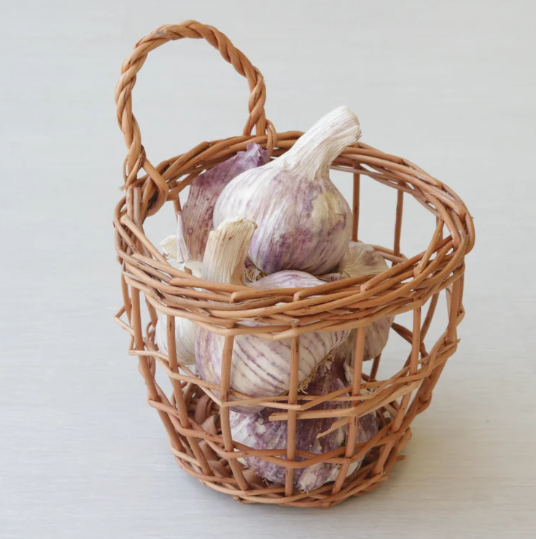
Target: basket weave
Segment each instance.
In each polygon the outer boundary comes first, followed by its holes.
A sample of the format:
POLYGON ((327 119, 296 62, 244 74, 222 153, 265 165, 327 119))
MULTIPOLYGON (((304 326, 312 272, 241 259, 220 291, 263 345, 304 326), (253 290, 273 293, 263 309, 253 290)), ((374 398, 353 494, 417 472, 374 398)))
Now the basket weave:
POLYGON ((365 175, 397 191, 396 218, 393 249, 374 246, 393 266, 378 276, 353 278, 305 289, 266 291, 203 281, 170 266, 156 247, 144 235, 143 222, 170 201, 179 209, 178 195, 199 174, 256 142, 268 149, 273 157, 283 155, 295 142, 302 132, 277 133, 265 115, 266 90, 261 72, 217 29, 190 20, 181 24, 163 26, 139 41, 122 66, 122 75, 116 88, 117 116, 128 150, 124 166, 125 195, 114 211, 115 245, 122 268, 121 285, 124 304, 115 319, 130 335, 129 354, 139 357, 139 368, 147 387, 149 405, 156 409, 166 429, 172 453, 180 467, 206 485, 243 502, 302 506, 331 507, 350 497, 367 493, 384 482, 411 435, 410 425, 415 416, 428 408, 433 390, 449 356, 458 348, 457 327, 465 314, 462 306, 464 258, 474 245, 474 228, 469 212, 458 196, 448 187, 405 159, 384 153, 360 142, 347 148, 335 161, 332 168, 350 173, 353 184, 353 241, 358 238, 360 178, 365 175), (132 89, 149 52, 167 42, 184 38, 205 39, 247 80, 250 89, 249 114, 242 136, 199 144, 189 151, 153 166, 145 155, 139 127, 132 111, 132 89), (257 399, 261 404, 281 410, 269 419, 289 421, 286 450, 254 450, 232 440, 229 421, 230 398, 248 401, 252 399, 229 389, 234 335, 254 332, 268 339, 292 338, 291 383, 288 395, 257 399), (299 334, 310 330, 335 331, 358 327, 353 383, 346 392, 321 396, 298 397, 299 334), (176 360, 175 319, 178 315, 225 337, 220 386, 205 382, 176 360), (393 323, 392 330, 408 342, 408 355, 400 359, 400 370, 384 380, 376 380, 381 356, 368 363, 363 363, 363 349, 367 325, 381 317, 403 313, 413 311, 412 327, 393 323), (349 424, 348 445, 327 454, 317 455, 295 450, 296 419, 321 416, 345 417, 349 424), (400 251, 404 195, 413 197, 437 219, 427 250, 408 259, 400 251), (338 479, 310 493, 293 490, 293 470, 322 461, 341 464, 338 479), (273 484, 260 479, 236 459, 254 456, 287 467, 285 484, 273 484), (446 297, 449 316, 447 329, 428 351, 424 343, 442 291, 446 297), (374 410, 381 425, 378 434, 365 444, 355 444, 356 419, 374 410), (167 316, 168 355, 159 352, 153 341, 158 311, 167 316), (168 397, 154 379, 157 365, 169 376, 174 391, 168 397), (349 409, 311 410, 317 403, 328 400, 350 401, 349 409), (349 465, 366 455, 365 461, 357 471, 345 478, 349 465), (142 294, 148 311, 148 324, 142 328, 142 294), (264 327, 243 326, 243 320, 263 320, 264 327))

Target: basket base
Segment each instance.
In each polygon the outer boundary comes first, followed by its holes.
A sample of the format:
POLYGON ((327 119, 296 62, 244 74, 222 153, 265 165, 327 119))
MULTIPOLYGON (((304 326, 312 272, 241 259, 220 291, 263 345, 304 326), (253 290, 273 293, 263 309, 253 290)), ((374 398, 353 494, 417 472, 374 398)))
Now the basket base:
POLYGON ((284 486, 267 483, 268 490, 271 484, 273 489, 281 492, 272 492, 269 497, 260 493, 256 490, 235 492, 231 493, 228 489, 219 488, 214 482, 200 480, 200 482, 212 489, 232 495, 235 500, 245 504, 253 504, 258 503, 284 506, 309 507, 327 509, 335 506, 353 497, 359 497, 374 490, 387 480, 388 474, 395 463, 405 458, 399 454, 389 469, 384 472, 375 475, 371 473, 378 459, 376 459, 367 465, 368 473, 364 476, 360 475, 352 480, 348 478, 345 482, 341 491, 336 495, 332 495, 333 481, 314 491, 300 493, 293 496, 286 497, 284 493, 284 486))
MULTIPOLYGON (((369 451, 359 469, 345 479, 339 491, 334 493, 334 483, 330 482, 313 491, 307 492, 294 491, 290 496, 285 496, 285 486, 267 481, 255 475, 252 470, 240 464, 240 469, 248 486, 247 491, 240 488, 226 459, 218 456, 215 449, 223 449, 216 446, 215 440, 219 439, 218 419, 219 407, 204 394, 200 397, 186 395, 188 399, 188 413, 193 429, 200 436, 186 436, 177 421, 172 422, 178 427, 177 434, 183 445, 182 451, 171 448, 180 468, 199 480, 203 484, 212 489, 231 496, 237 501, 247 504, 257 503, 287 506, 327 508, 332 507, 352 497, 358 497, 374 490, 387 479, 388 475, 396 463, 404 458, 400 453, 411 437, 411 429, 401 430, 389 436, 389 441, 369 451), (194 457, 195 452, 192 444, 197 445, 197 449, 202 451, 210 468, 210 474, 203 473, 194 457)), ((381 408, 378 412, 384 427, 391 424, 393 419, 391 410, 381 408)))

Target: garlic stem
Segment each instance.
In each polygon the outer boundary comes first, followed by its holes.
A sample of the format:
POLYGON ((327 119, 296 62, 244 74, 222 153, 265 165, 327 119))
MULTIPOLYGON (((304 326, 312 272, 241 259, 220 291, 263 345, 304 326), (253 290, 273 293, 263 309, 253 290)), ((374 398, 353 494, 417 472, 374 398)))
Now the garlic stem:
POLYGON ((252 221, 241 218, 237 218, 223 221, 216 230, 210 232, 205 251, 203 262, 202 278, 208 281, 230 284, 244 285, 245 279, 245 263, 247 254, 256 226, 252 221))
POLYGON ((361 134, 358 118, 347 106, 341 106, 324 116, 303 135, 297 141, 291 149, 279 159, 267 165, 296 171, 312 179, 323 178, 327 177, 331 163, 346 147, 358 140, 361 134))

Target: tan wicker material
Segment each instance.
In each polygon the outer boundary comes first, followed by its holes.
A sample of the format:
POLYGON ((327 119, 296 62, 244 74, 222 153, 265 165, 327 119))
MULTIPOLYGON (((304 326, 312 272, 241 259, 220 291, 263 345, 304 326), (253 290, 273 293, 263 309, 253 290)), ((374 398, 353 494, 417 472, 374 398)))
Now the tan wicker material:
POLYGON ((139 369, 146 383, 149 403, 157 411, 167 431, 171 450, 179 466, 204 484, 246 503, 329 507, 374 489, 384 482, 411 436, 410 424, 430 403, 432 392, 448 358, 453 355, 458 345, 457 326, 465 316, 462 304, 464 259, 475 243, 473 223, 465 204, 451 189, 409 161, 360 143, 347 148, 332 165, 335 169, 349 172, 353 183, 353 239, 358 237, 360 186, 365 176, 397 191, 396 220, 393 249, 374 246, 393 266, 380 275, 347 279, 312 288, 261 290, 204 281, 170 266, 160 252, 144 235, 143 223, 169 200, 177 210, 179 193, 200 173, 245 149, 253 141, 267 147, 273 157, 285 153, 302 133, 297 131, 278 134, 263 112, 267 92, 260 71, 216 29, 193 21, 162 27, 139 41, 123 65, 116 91, 117 116, 128 150, 124 168, 125 196, 114 209, 115 245, 122 268, 121 283, 124 304, 115 319, 130 335, 129 353, 139 358, 139 369), (132 89, 149 52, 167 42, 184 38, 206 39, 249 82, 249 114, 242 136, 198 144, 191 150, 154 166, 149 162, 141 142, 140 129, 132 112, 132 89), (230 389, 230 371, 234 335, 253 332, 267 339, 293 338, 290 393, 255 400, 230 389), (299 334, 314 330, 332 331, 358 327, 353 386, 326 396, 298 396, 299 334), (187 366, 178 363, 175 350, 175 317, 184 317, 225 337, 221 382, 221 387, 198 379, 187 366), (280 410, 270 418, 289 422, 287 450, 255 450, 233 441, 228 420, 231 396, 234 404, 258 402, 280 410), (398 314, 413 310, 413 324, 408 329, 395 321, 391 330, 408 342, 408 355, 400 359, 400 370, 384 380, 376 380, 381 357, 363 363, 363 349, 367 325, 380 317, 398 314), (295 427, 297 418, 339 417, 350 426, 347 446, 323 455, 309 454, 295 449, 295 427), (435 216, 437 225, 426 250, 407 259, 400 251, 404 196, 413 197, 435 216), (311 492, 293 491, 293 470, 322 461, 341 464, 338 480, 311 492), (286 484, 271 484, 259 478, 236 459, 248 456, 260 457, 287 467, 286 484), (429 350, 424 343, 442 291, 446 298, 449 318, 447 329, 429 350), (382 429, 366 444, 355 444, 356 419, 374 410, 382 429), (167 316, 168 356, 158 351, 153 340, 158 311, 167 316), (173 391, 168 397, 155 381, 155 369, 162 369, 171 379, 173 391), (352 403, 349 408, 310 410, 322 400, 343 400, 352 403), (353 474, 345 479, 348 466, 366 454, 365 463, 353 474), (146 326, 142 326, 142 298, 150 317, 146 326), (244 326, 247 320, 263 321, 263 327, 244 326))

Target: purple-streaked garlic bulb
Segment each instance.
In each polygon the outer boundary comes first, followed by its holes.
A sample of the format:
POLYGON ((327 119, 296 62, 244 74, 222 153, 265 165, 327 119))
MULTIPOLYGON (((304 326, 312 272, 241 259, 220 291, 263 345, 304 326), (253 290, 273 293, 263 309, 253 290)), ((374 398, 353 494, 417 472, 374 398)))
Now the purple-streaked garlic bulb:
MULTIPOLYGON (((270 340, 258 334, 235 335, 233 350, 230 388, 253 397, 262 397, 282 394, 289 389, 292 339, 270 340)), ((254 223, 243 218, 224 222, 215 230, 210 233, 203 262, 203 278, 209 281, 244 285, 244 266, 246 254, 255 229, 254 223)), ((311 332, 302 334, 299 339, 300 349, 299 382, 307 380, 323 359, 346 339, 348 331, 336 332, 311 332)), ((225 338, 201 327, 197 330, 196 345, 196 362, 199 375, 205 380, 219 385, 221 379, 222 357, 225 338)), ((269 288, 308 287, 319 285, 323 282, 304 272, 288 270, 265 277, 250 285, 256 289, 269 288)), ((247 322, 252 328, 261 324, 255 321, 247 322)), ((250 412, 257 411, 258 408, 245 409, 250 412)))
MULTIPOLYGON (((243 414, 232 412, 230 420, 233 440, 257 450, 270 449, 285 449, 287 445, 287 435, 288 425, 287 421, 269 421, 269 415, 279 410, 267 408, 256 414, 243 414)), ((349 429, 345 425, 325 434, 338 418, 300 419, 296 421, 296 449, 315 454, 322 454, 344 446, 349 429)), ((336 479, 340 469, 340 465, 322 462, 303 468, 294 469, 294 488, 304 491, 310 491, 336 479)), ((324 395, 343 388, 345 384, 335 366, 328 363, 320 366, 315 376, 307 387, 307 395, 324 395)), ((242 460, 246 466, 253 469, 256 474, 265 479, 277 483, 285 483, 285 467, 256 457, 248 457, 242 460)), ((370 413, 358 420, 356 443, 369 441, 378 431, 377 421, 374 413, 370 413)), ((314 410, 326 410, 347 407, 348 403, 341 401, 327 401, 311 409, 314 410)), ((363 458, 349 466, 348 476, 360 466, 363 458)), ((302 457, 297 457, 296 461, 303 461, 302 457)))
POLYGON ((269 158, 268 151, 257 144, 249 144, 245 151, 239 152, 233 157, 217 165, 195 178, 190 185, 188 198, 184 206, 182 213, 185 241, 193 260, 202 261, 209 232, 213 227, 213 219, 214 207, 221 192, 230 181, 244 171, 261 166, 267 162, 269 158))
MULTIPOLYGON (((321 277, 325 282, 332 282, 352 277, 358 277, 368 275, 372 276, 386 271, 388 267, 384 258, 370 245, 360 242, 350 242, 347 251, 335 272, 321 277)), ((380 354, 387 342, 394 317, 386 316, 375 321, 367 327, 364 349, 364 360, 366 361, 374 358, 380 354)), ((357 330, 352 330, 350 336, 344 344, 348 350, 348 359, 345 365, 346 375, 350 383, 352 382, 357 330)))
POLYGON ((255 222, 258 226, 249 250, 249 256, 254 265, 264 273, 269 274, 288 269, 301 270, 316 275, 328 273, 338 265, 346 250, 351 233, 351 211, 347 202, 329 178, 329 168, 334 159, 348 146, 356 142, 360 135, 358 118, 346 107, 339 107, 322 118, 303 135, 288 152, 264 165, 240 174, 225 187, 217 201, 214 213, 214 225, 218 227, 224 220, 242 216, 255 222))
MULTIPOLYGON (((183 232, 183 222, 180 212, 177 216, 177 234, 175 235, 166 237, 161 243, 168 262, 174 267, 183 271, 190 271, 195 277, 201 277, 201 269, 202 265, 200 261, 191 260, 190 254, 185 242, 183 232)), ((195 339, 196 327, 195 323, 188 319, 180 317, 175 317, 175 342, 178 361, 185 364, 195 364, 195 339)), ((155 341, 161 353, 168 355, 167 333, 166 316, 158 312, 158 319, 155 330, 155 341)))

